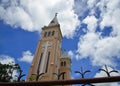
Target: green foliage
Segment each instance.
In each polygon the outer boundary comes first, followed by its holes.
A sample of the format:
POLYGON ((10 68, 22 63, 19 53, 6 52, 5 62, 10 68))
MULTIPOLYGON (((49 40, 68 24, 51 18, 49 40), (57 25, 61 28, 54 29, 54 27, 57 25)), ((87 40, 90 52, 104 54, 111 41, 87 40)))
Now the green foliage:
POLYGON ((20 68, 19 64, 13 64, 13 61, 12 63, 6 64, 1 64, 0 62, 0 82, 10 82, 12 78, 13 72, 15 70, 20 70, 20 68))
POLYGON ((36 77, 35 79, 35 76, 31 76, 29 79, 29 81, 35 81, 36 77))

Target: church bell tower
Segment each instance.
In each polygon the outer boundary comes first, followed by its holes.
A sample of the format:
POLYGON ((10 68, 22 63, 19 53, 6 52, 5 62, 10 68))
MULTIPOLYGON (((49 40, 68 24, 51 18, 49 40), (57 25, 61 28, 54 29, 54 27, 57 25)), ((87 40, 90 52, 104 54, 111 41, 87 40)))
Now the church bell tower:
POLYGON ((29 73, 28 74, 27 81, 33 81, 37 80, 35 81, 46 80, 56 80, 56 76, 52 73, 54 73, 58 74, 60 71, 60 59, 62 55, 62 50, 61 46, 62 34, 60 28, 60 26, 57 19, 57 14, 55 14, 55 16, 51 22, 50 22, 48 26, 44 26, 42 29, 42 33, 41 38, 38 43, 38 44, 35 55, 34 56, 32 63, 30 67, 29 73))

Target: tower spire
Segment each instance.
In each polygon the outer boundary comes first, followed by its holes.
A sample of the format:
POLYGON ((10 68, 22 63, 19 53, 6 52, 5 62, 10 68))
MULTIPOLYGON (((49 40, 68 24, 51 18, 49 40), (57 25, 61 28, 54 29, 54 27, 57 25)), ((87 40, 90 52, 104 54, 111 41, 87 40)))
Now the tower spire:
POLYGON ((48 26, 52 26, 59 25, 58 21, 57 16, 58 13, 55 13, 55 15, 53 19, 49 24, 48 26))

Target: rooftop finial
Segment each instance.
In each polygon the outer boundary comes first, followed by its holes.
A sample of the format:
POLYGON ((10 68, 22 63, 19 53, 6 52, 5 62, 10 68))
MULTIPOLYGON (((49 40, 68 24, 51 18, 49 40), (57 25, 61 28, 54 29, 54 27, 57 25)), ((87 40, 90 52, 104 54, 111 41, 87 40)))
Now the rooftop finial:
POLYGON ((56 17, 58 13, 55 13, 55 15, 56 17))

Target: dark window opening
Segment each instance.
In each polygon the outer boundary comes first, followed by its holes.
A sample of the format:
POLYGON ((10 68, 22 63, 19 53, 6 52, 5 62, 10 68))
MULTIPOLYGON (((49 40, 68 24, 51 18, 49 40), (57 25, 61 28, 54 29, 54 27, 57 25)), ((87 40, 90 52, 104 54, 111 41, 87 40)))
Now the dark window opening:
POLYGON ((47 32, 45 32, 44 35, 45 38, 47 36, 47 32))
POLYGON ((61 66, 66 66, 66 62, 64 61, 65 62, 61 62, 61 66))
POLYGON ((61 62, 61 66, 63 66, 63 62, 61 62))
POLYGON ((52 31, 52 36, 54 36, 55 31, 52 31))
POLYGON ((47 73, 48 69, 49 60, 50 56, 50 52, 48 52, 47 62, 46 67, 45 73, 47 73))
POLYGON ((51 33, 51 32, 49 30, 48 35, 49 37, 51 33))
POLYGON ((64 66, 66 66, 66 62, 64 60, 64 66))
POLYGON ((43 54, 42 52, 41 55, 41 57, 40 55, 38 66, 37 73, 38 75, 39 71, 40 67, 43 54))

